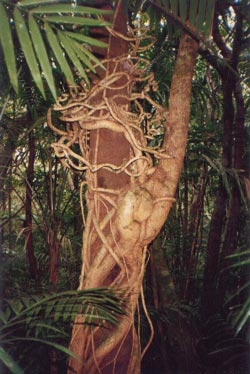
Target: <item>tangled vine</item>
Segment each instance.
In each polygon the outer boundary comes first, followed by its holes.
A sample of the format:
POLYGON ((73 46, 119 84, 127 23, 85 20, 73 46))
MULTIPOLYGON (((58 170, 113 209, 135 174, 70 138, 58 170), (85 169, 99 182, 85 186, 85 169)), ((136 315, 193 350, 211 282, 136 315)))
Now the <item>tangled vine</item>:
POLYGON ((153 162, 151 154, 155 159, 173 157, 158 145, 153 146, 155 138, 163 133, 167 116, 166 109, 154 101, 150 96, 150 91, 157 92, 158 86, 152 73, 147 74, 148 63, 145 59, 138 57, 139 48, 138 41, 133 47, 131 55, 102 61, 102 66, 107 70, 109 65, 113 64, 112 73, 97 82, 93 81, 89 89, 85 84, 60 97, 53 110, 62 113, 60 119, 67 125, 63 131, 52 123, 51 109, 48 114, 48 124, 60 137, 59 141, 52 144, 56 154, 65 166, 81 171, 89 171, 94 173, 103 168, 108 169, 114 173, 124 172, 134 179, 152 173, 153 162), (117 133, 123 133, 131 148, 131 158, 124 161, 122 165, 106 164, 93 164, 89 158, 89 132, 100 129, 107 129, 117 133), (117 106, 117 100, 123 99, 130 105, 117 106), (72 148, 77 143, 79 147, 79 153, 75 152, 72 148), (146 111, 144 107, 149 107, 151 111, 146 111), (113 96, 107 95, 111 90, 113 96))
MULTIPOLYGON (((141 286, 147 257, 147 247, 144 239, 147 221, 156 202, 143 184, 154 171, 157 160, 164 158, 173 158, 172 154, 162 147, 156 139, 166 131, 167 112, 165 108, 155 102, 149 95, 159 89, 152 73, 148 73, 149 69, 147 60, 139 57, 141 37, 133 39, 129 56, 103 60, 102 65, 108 72, 105 77, 93 80, 88 88, 84 83, 60 97, 53 110, 61 114, 60 119, 64 124, 63 128, 52 123, 52 109, 48 114, 48 124, 58 136, 58 141, 52 144, 56 154, 65 166, 79 172, 86 172, 86 178, 80 186, 87 185, 87 195, 88 215, 85 219, 82 201, 81 206, 85 225, 82 257, 83 263, 79 289, 97 287, 106 284, 127 290, 129 297, 128 313, 120 324, 120 336, 111 345, 100 344, 96 350, 100 337, 98 327, 90 333, 85 329, 85 340, 80 353, 84 357, 86 373, 94 373, 93 365, 100 373, 102 365, 106 365, 104 358, 108 348, 110 354, 113 352, 118 341, 117 353, 113 353, 111 361, 116 365, 117 357, 133 325, 133 319, 139 294, 141 293, 143 307, 145 305, 141 286), (110 162, 98 163, 96 155, 98 149, 91 150, 90 139, 92 131, 98 131, 103 129, 122 134, 129 144, 130 155, 119 166, 110 162), (125 173, 130 177, 130 188, 126 190, 98 187, 96 175, 102 168, 116 174, 125 173), (99 214, 102 209, 106 214, 99 214)), ((133 332, 133 346, 139 351, 139 341, 133 332)), ((78 338, 79 331, 76 326, 73 332, 72 341, 78 338)), ((135 365, 132 349, 130 366, 135 365)), ((163 199, 174 199, 170 196, 163 199)))

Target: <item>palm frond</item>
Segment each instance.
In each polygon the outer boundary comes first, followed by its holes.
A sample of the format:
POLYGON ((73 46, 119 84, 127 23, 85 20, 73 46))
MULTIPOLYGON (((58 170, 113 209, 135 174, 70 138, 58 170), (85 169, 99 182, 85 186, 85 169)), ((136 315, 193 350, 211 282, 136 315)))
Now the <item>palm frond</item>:
POLYGON ((37 61, 30 36, 30 34, 24 18, 18 8, 15 8, 13 14, 17 33, 21 47, 30 70, 36 84, 42 94, 43 97, 45 97, 45 94, 41 76, 41 73, 37 64, 37 61))
POLYGON ((30 13, 29 18, 29 28, 31 35, 32 40, 37 57, 46 80, 53 95, 53 97, 56 97, 56 89, 55 85, 52 71, 52 67, 47 54, 45 45, 39 28, 33 16, 30 13))
POLYGON ((0 28, 0 45, 3 51, 4 59, 12 86, 18 93, 18 62, 20 65, 20 58, 18 61, 18 51, 20 46, 24 54, 24 58, 35 84, 45 99, 47 91, 43 88, 46 81, 55 101, 57 97, 57 91, 55 83, 55 74, 56 68, 60 67, 62 73, 70 84, 74 84, 75 76, 75 67, 77 70, 77 78, 81 77, 88 83, 86 69, 90 69, 94 71, 93 63, 100 63, 98 59, 90 53, 85 53, 85 50, 81 50, 83 45, 93 46, 106 47, 106 44, 88 36, 88 27, 104 27, 111 24, 102 18, 102 15, 112 14, 111 10, 104 10, 92 7, 82 6, 76 6, 69 1, 65 4, 64 0, 56 1, 47 1, 25 0, 15 3, 9 0, 0 4, 0 15, 1 19, 0 28))
MULTIPOLYGON (((249 297, 250 281, 247 281, 240 287, 230 296, 226 302, 226 305, 230 304, 234 300, 240 296, 243 298, 243 302, 235 308, 234 308, 231 319, 232 319, 232 324, 236 331, 236 334, 239 334, 250 322, 250 301, 249 297)), ((246 250, 238 252, 226 257, 234 261, 228 268, 231 269, 237 269, 241 270, 244 268, 249 269, 250 261, 250 250, 246 250)))
POLYGON ((73 355, 64 345, 57 343, 58 338, 64 339, 68 336, 71 324, 77 316, 82 315, 82 325, 103 326, 109 324, 117 324, 119 315, 124 314, 124 293, 103 287, 103 288, 85 290, 81 291, 67 291, 59 293, 25 296, 13 300, 3 299, 2 305, 0 311, 0 340, 1 344, 4 348, 0 351, 0 361, 9 368, 11 372, 18 374, 22 373, 21 369, 11 357, 5 347, 11 346, 14 343, 29 341, 48 345, 64 353, 73 355))
POLYGON ((0 20, 1 18, 0 27, 0 42, 3 50, 5 61, 9 63, 6 63, 6 64, 11 83, 16 93, 17 91, 18 93, 18 78, 14 48, 11 29, 10 24, 7 13, 2 3, 0 3, 0 20))
MULTIPOLYGON (((166 1, 156 0, 154 1, 150 1, 151 4, 165 10, 166 14, 171 18, 172 18, 180 24, 187 24, 191 29, 195 30, 200 34, 204 35, 205 39, 210 36, 212 28, 213 16, 214 12, 215 0, 192 0, 188 1, 184 0, 172 0, 166 1)), ((137 6, 138 9, 138 3, 137 6)))
POLYGON ((32 321, 51 318, 56 321, 61 320, 64 322, 69 322, 73 321, 76 315, 81 314, 86 316, 86 323, 88 323, 90 317, 98 325, 103 320, 110 323, 117 323, 117 315, 123 314, 122 301, 115 292, 107 288, 98 288, 98 289, 78 291, 66 291, 59 293, 40 295, 34 295, 12 300, 4 299, 0 317, 5 322, 0 331, 6 330, 9 326, 13 324, 17 325, 25 323, 30 324, 30 317, 32 321), (91 309, 91 313, 87 312, 91 309))
POLYGON ((8 369, 9 369, 10 373, 17 374, 23 374, 24 372, 19 366, 7 352, 1 346, 0 349, 0 359, 8 369))
POLYGON ((220 316, 214 316, 208 320, 204 327, 203 336, 198 345, 198 351, 202 353, 202 359, 210 365, 214 365, 216 363, 217 367, 223 372, 234 366, 240 371, 237 372, 245 372, 248 362, 249 344, 245 342, 245 340, 239 337, 235 336, 235 332, 231 324, 222 317, 220 316))

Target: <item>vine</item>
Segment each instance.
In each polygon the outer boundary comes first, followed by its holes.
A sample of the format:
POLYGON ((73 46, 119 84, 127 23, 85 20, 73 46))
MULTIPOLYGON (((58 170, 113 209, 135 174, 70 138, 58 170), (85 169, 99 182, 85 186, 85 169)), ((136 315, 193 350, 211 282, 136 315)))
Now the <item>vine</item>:
MULTIPOLYGON (((131 345, 130 359, 128 365, 128 372, 136 373, 137 361, 140 356, 140 342, 134 328, 134 314, 136 310, 144 273, 147 251, 144 241, 146 230, 146 223, 159 199, 153 197, 144 184, 153 173, 159 160, 174 157, 156 141, 157 136, 162 135, 166 132, 168 114, 165 108, 158 104, 151 98, 150 94, 157 91, 157 84, 152 73, 148 73, 149 65, 145 59, 138 57, 140 53, 140 40, 144 38, 143 33, 140 37, 129 38, 132 42, 129 56, 107 59, 102 62, 102 66, 109 73, 101 78, 94 77, 88 88, 83 82, 68 93, 61 96, 52 110, 59 113, 64 126, 53 124, 51 109, 48 113, 48 124, 58 136, 58 141, 52 144, 56 154, 65 166, 81 173, 85 172, 86 177, 81 186, 81 197, 83 186, 87 185, 86 199, 89 213, 85 219, 83 203, 81 198, 81 207, 85 225, 82 253, 83 261, 79 289, 86 289, 105 285, 126 290, 127 301, 127 315, 121 318, 118 329, 113 329, 103 342, 99 326, 91 330, 78 330, 82 317, 77 316, 70 345, 78 346, 78 353, 84 360, 84 373, 101 373, 102 369, 112 364, 114 372, 121 349, 130 335, 131 345), (131 155, 119 165, 109 162, 97 163, 97 149, 91 151, 91 132, 97 132, 103 129, 123 135, 129 145, 131 155), (115 174, 126 173, 130 179, 130 185, 116 190, 98 186, 96 174, 104 168, 115 174), (81 338, 81 345, 77 342, 81 338)), ((147 318, 149 318, 142 293, 142 302, 147 318)), ((164 200, 174 200, 173 197, 164 197, 164 200)), ((78 371, 82 373, 82 365, 78 371)), ((152 325, 149 319, 151 329, 152 325)))

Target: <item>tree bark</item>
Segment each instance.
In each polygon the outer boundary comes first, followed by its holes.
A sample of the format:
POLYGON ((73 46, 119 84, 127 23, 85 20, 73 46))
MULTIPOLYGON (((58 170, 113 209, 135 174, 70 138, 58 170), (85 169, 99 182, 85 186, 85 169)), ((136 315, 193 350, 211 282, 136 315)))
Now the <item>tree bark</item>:
POLYGON ((34 137, 31 132, 29 135, 29 155, 27 172, 26 185, 26 189, 25 212, 25 217, 26 251, 29 267, 31 277, 38 283, 39 275, 36 259, 34 252, 33 240, 32 223, 32 192, 34 176, 34 172, 35 150, 35 141, 34 137))

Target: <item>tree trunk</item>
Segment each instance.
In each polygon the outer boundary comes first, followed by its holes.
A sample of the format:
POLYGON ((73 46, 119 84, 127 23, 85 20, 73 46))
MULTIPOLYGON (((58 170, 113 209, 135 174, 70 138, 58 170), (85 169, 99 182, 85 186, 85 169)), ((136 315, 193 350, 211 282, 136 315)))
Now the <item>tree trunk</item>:
POLYGON ((27 172, 26 185, 26 189, 25 212, 25 217, 26 251, 29 267, 31 277, 37 282, 39 278, 39 274, 36 260, 34 252, 33 240, 32 225, 32 193, 34 174, 35 147, 35 141, 34 137, 31 132, 29 135, 29 155, 27 172))
POLYGON ((158 89, 152 74, 147 74, 147 66, 143 67, 146 61, 138 61, 138 36, 134 41, 128 54, 127 39, 122 36, 126 31, 126 21, 122 1, 117 1, 114 17, 114 26, 109 39, 108 60, 104 63, 106 67, 106 77, 101 74, 97 82, 93 80, 89 89, 81 85, 81 90, 69 96, 67 104, 63 97, 54 108, 62 113, 61 119, 66 122, 65 132, 53 126, 49 110, 48 123, 60 136, 58 142, 53 144, 56 153, 64 165, 80 171, 86 170, 86 179, 83 183, 88 187, 86 195, 88 210, 84 233, 82 253, 83 261, 79 289, 86 289, 107 286, 123 290, 126 298, 126 314, 120 318, 117 326, 108 325, 83 327, 84 316, 77 315, 73 328, 70 348, 80 359, 70 358, 68 373, 87 374, 139 374, 142 355, 139 336, 133 322, 138 305, 138 299, 141 292, 147 254, 147 245, 156 237, 165 221, 173 203, 185 153, 189 120, 192 79, 198 46, 194 40, 186 34, 181 37, 175 69, 173 76, 169 101, 169 112, 153 101, 148 92, 158 89), (148 123, 148 137, 152 136, 155 126, 165 127, 165 137, 162 149, 151 148, 148 139, 140 128, 148 123), (155 109, 148 113, 143 110, 144 103, 148 103, 155 109), (74 143, 78 144, 79 154, 71 147, 74 143), (159 159, 155 167, 152 154, 159 159))
MULTIPOLYGON (((163 322, 157 315, 166 312, 166 308, 176 299, 175 291, 171 276, 169 272, 159 238, 159 237, 150 244, 149 249, 150 254, 149 259, 149 263, 147 267, 144 281, 146 292, 146 304, 154 307, 155 313, 155 318, 152 322, 153 324, 153 328, 150 326, 149 332, 151 333, 151 338, 152 342, 146 355, 142 363, 142 371, 151 372, 155 370, 156 372, 173 373, 173 358, 171 352, 171 347, 169 343, 169 338, 167 326, 163 322)), ((145 341, 148 334, 144 333, 143 339, 145 341)))
MULTIPOLYGON (((165 221, 173 202, 185 152, 189 119, 192 76, 196 58, 197 44, 185 33, 181 39, 175 70, 172 82, 169 104, 169 114, 162 112, 162 117, 167 116, 164 146, 166 153, 170 155, 167 159, 161 159, 156 168, 144 168, 138 179, 122 172, 118 178, 105 170, 97 173, 90 170, 87 175, 88 190, 87 194, 88 214, 84 235, 82 272, 79 289, 85 289, 107 285, 126 291, 127 304, 126 313, 120 320, 118 326, 94 327, 82 327, 83 317, 77 316, 73 329, 70 348, 81 360, 70 358, 68 373, 89 374, 101 373, 106 374, 140 374, 141 349, 134 323, 134 316, 142 286, 147 250, 147 244, 155 238, 165 221)), ((91 164, 95 166, 112 162, 114 169, 128 160, 128 150, 138 152, 133 148, 132 133, 129 138, 126 132, 101 131, 101 127, 107 126, 102 119, 94 123, 100 127, 93 136, 90 153, 91 164)), ((107 122, 117 129, 121 118, 116 118, 115 109, 118 104, 122 115, 125 107, 129 111, 128 102, 131 95, 130 76, 132 68, 130 60, 123 59, 122 63, 124 72, 118 86, 126 88, 126 95, 114 95, 111 91, 117 89, 117 85, 103 92, 103 98, 98 94, 98 100, 112 103, 112 120, 106 115, 107 122)), ((120 1, 116 11, 115 19, 122 25, 122 9, 120 1)), ((111 63, 108 68, 107 81, 114 65, 119 75, 121 63, 111 63)), ((84 125, 83 118, 81 127, 90 128, 89 124, 84 125)), ((59 149, 59 145, 55 144, 55 149, 59 149)), ((113 36, 110 40, 111 46, 113 36)))
MULTIPOLYGON (((203 305, 205 318, 219 312, 224 302, 228 272, 224 271, 224 268, 229 265, 228 261, 225 257, 232 253, 236 247, 238 236, 241 206, 240 191, 235 178, 230 177, 227 173, 228 183, 228 188, 221 176, 214 211, 211 222, 207 251, 207 258, 205 266, 204 279, 203 305)), ((214 39, 220 49, 222 54, 228 61, 228 65, 222 66, 215 66, 220 74, 222 80, 223 102, 223 154, 222 165, 226 172, 231 169, 240 176, 244 169, 243 161, 244 145, 244 103, 240 80, 238 76, 237 69, 242 42, 242 17, 240 9, 235 8, 236 14, 236 24, 233 47, 232 51, 228 48, 219 31, 218 24, 218 17, 214 17, 214 28, 213 33, 214 39)), ((218 10, 223 11, 219 8, 224 5, 218 3, 218 10)))
POLYGON ((199 253, 199 249, 200 243, 202 219, 204 206, 204 200, 206 189, 207 182, 206 173, 207 173, 206 166, 203 164, 201 168, 201 171, 198 184, 196 190, 192 203, 190 207, 190 221, 188 227, 186 239, 184 243, 184 251, 186 252, 184 266, 185 271, 184 272, 185 275, 183 291, 183 298, 186 300, 191 300, 191 295, 195 295, 194 291, 195 287, 195 273, 197 261, 197 257, 199 253))

